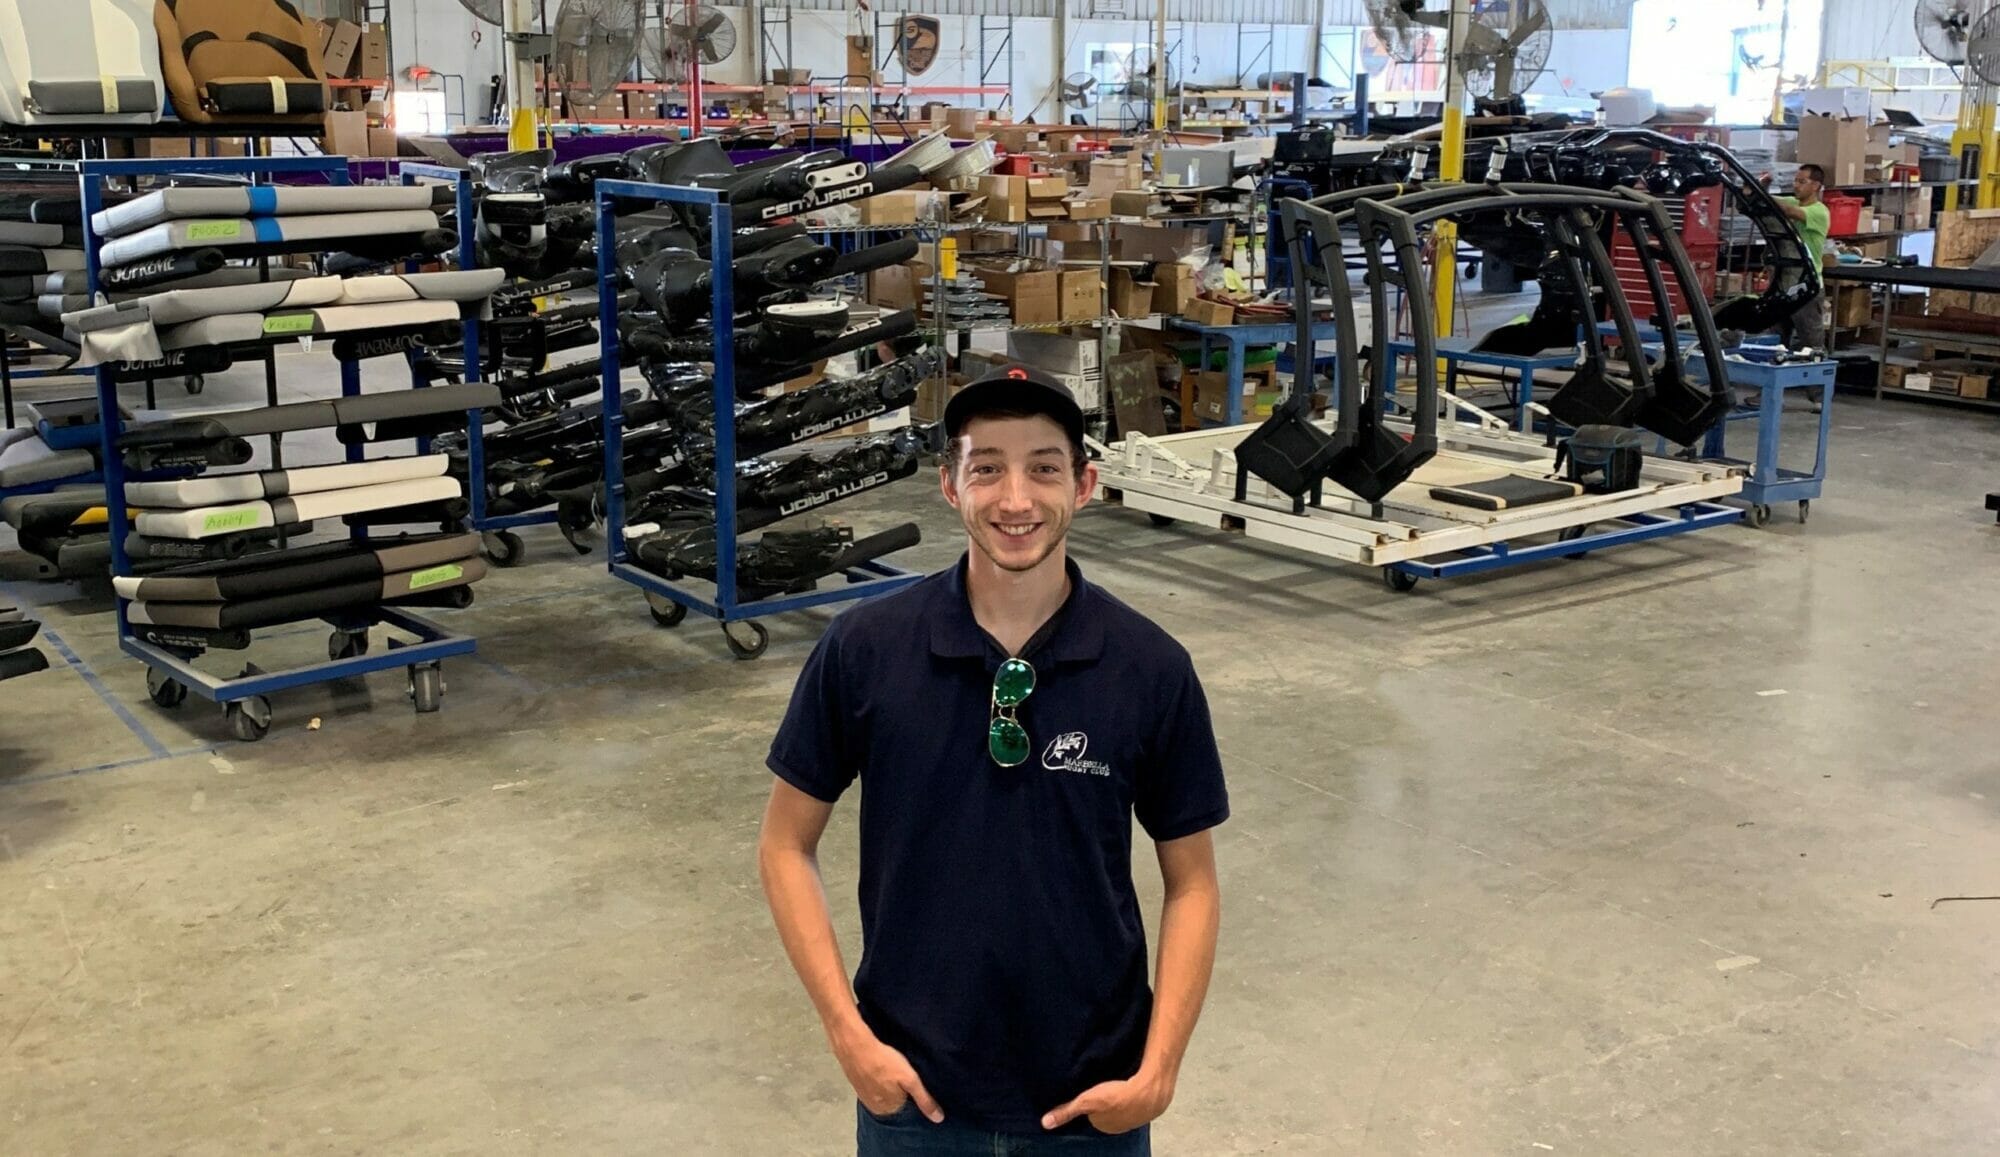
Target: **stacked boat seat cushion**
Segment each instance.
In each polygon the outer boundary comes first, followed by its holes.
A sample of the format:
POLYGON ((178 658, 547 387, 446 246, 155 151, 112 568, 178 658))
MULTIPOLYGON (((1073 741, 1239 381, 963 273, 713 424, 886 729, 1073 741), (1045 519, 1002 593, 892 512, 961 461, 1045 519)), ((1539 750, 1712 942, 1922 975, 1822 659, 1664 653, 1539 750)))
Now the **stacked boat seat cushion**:
POLYGON ((468 410, 497 408, 504 399, 499 389, 489 383, 440 386, 363 395, 135 424, 121 433, 118 444, 129 468, 144 469, 217 444, 253 437, 331 427, 346 445, 434 435, 466 425, 468 410))
POLYGON ((112 360, 145 360, 196 347, 225 346, 371 330, 409 328, 460 320, 467 306, 485 301, 505 280, 500 270, 469 271, 347 278, 319 277, 280 282, 172 290, 62 314, 62 321, 81 341, 84 366, 112 360))
POLYGON ((155 18, 156 0, 0 0, 0 122, 23 125, 88 124, 151 124, 160 120, 165 92, 160 45, 155 18))
POLYGON ((192 540, 305 522, 448 501, 462 496, 462 485, 445 474, 449 456, 438 454, 315 467, 207 477, 174 482, 137 482, 126 484, 126 503, 142 511, 134 522, 141 536, 192 540))
POLYGON ((85 481, 95 477, 99 469, 96 451, 100 446, 102 435, 96 399, 92 398, 52 399, 29 403, 25 408, 26 426, 0 431, 0 495, 50 489, 54 485, 85 481))
POLYGON ((163 77, 177 115, 196 123, 297 121, 317 123, 331 108, 318 35, 291 0, 158 0, 153 10, 163 77))
POLYGON ((28 618, 19 609, 0 604, 0 681, 45 670, 49 666, 46 657, 37 649, 29 645, 39 633, 40 623, 28 618))
POLYGON ((448 534, 324 543, 261 554, 246 559, 197 564, 143 577, 114 578, 117 595, 128 600, 127 617, 133 624, 218 631, 264 627, 374 605, 467 606, 471 601, 471 586, 487 574, 478 534, 448 534))

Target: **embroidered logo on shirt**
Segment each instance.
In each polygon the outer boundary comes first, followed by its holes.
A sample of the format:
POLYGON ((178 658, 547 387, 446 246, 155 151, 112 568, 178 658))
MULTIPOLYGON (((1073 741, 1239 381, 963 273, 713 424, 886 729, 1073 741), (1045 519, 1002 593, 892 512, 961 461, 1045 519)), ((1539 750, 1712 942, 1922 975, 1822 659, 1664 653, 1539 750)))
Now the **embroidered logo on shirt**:
POLYGON ((1083 759, 1088 745, 1088 738, 1085 733, 1078 731, 1061 734, 1050 742, 1041 760, 1045 769, 1108 777, 1111 771, 1107 763, 1083 759))

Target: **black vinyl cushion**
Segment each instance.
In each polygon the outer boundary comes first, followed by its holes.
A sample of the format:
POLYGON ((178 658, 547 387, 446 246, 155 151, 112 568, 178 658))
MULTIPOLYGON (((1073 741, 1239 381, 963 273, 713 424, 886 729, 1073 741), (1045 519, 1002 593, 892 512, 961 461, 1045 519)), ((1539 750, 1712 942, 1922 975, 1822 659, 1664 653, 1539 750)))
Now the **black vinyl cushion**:
POLYGON ((1561 501, 1581 495, 1583 488, 1575 483, 1510 475, 1459 486, 1442 486, 1430 488, 1430 496, 1440 501, 1490 511, 1561 501))
POLYGON ((41 651, 33 649, 24 649, 0 654, 0 681, 46 670, 49 666, 47 658, 41 651))

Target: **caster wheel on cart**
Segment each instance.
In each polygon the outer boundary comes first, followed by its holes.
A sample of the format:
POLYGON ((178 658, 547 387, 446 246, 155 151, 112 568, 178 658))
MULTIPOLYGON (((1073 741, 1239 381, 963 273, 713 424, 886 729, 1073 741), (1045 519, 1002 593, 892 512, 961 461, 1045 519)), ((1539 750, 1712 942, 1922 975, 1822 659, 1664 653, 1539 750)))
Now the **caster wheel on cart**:
POLYGON ((149 697, 154 704, 165 709, 172 709, 180 706, 185 700, 187 693, 187 687, 177 680, 154 668, 148 668, 146 679, 147 689, 149 697))
POLYGON ((414 703, 416 712, 420 714, 434 713, 440 709, 445 687, 441 666, 433 663, 416 666, 409 669, 409 679, 408 692, 414 703))
POLYGON ((646 597, 651 615, 658 626, 669 628, 677 626, 686 618, 687 607, 657 594, 647 593, 646 597))
POLYGON ((1382 573, 1385 586, 1392 591, 1399 593, 1407 593, 1413 591, 1417 586, 1419 581, 1418 577, 1396 569, 1392 567, 1384 567, 1382 573))
POLYGON ((1162 528, 1174 526, 1178 519, 1156 513, 1149 513, 1148 516, 1150 521, 1153 526, 1162 528))
POLYGON ((484 552, 489 561, 497 567, 508 568, 520 565, 525 556, 525 545, 520 537, 513 532, 504 530, 483 535, 484 552))
POLYGON ((1810 502, 1809 500, 1801 500, 1798 505, 1798 521, 1803 525, 1808 521, 1810 502))
POLYGON ((737 623, 725 624, 722 628, 726 643, 734 656, 741 660, 755 659, 767 649, 769 638, 767 630, 759 623, 752 620, 737 623), (750 635, 750 641, 746 643, 738 638, 739 629, 750 635))
POLYGON ((1771 507, 1767 504, 1758 503, 1750 506, 1746 511, 1744 520, 1752 526, 1760 528, 1768 524, 1771 516, 1771 507))
MULTIPOLYGON (((1573 541, 1583 538, 1588 532, 1588 525, 1580 525, 1563 529, 1559 534, 1559 541, 1573 541)), ((1567 559, 1574 560, 1586 558, 1589 552, 1585 550, 1563 556, 1567 559)))
POLYGON ((369 647, 369 640, 366 631, 351 632, 336 630, 329 635, 327 648, 329 659, 337 661, 367 654, 369 647))
POLYGON ((262 739, 268 732, 272 719, 272 711, 268 700, 260 695, 227 703, 224 709, 226 721, 232 734, 242 742, 254 742, 262 739))
POLYGON ((187 394, 192 395, 200 395, 205 388, 205 376, 201 374, 194 374, 184 379, 184 387, 187 394))

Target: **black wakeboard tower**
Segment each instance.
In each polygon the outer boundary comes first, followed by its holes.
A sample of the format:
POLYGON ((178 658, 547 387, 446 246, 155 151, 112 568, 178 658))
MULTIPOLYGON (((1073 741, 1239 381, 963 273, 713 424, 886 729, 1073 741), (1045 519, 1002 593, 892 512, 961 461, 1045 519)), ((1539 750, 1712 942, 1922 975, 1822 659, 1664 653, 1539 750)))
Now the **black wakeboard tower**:
MULTIPOLYGON (((1596 189, 1639 188, 1657 197, 1681 196, 1720 185, 1733 208, 1751 222, 1764 242, 1763 259, 1770 275, 1765 289, 1716 302, 1711 311, 1717 328, 1756 332, 1771 330, 1814 300, 1824 287, 1818 254, 1809 254, 1794 227, 1760 177, 1748 171, 1731 151, 1711 143, 1686 141, 1651 130, 1632 128, 1589 128, 1468 140, 1464 172, 1506 182, 1546 184, 1596 189)), ((1482 338, 1479 349, 1526 354, 1568 342, 1558 331, 1566 323, 1567 305, 1547 300, 1529 322, 1505 326, 1482 338)), ((1439 162, 1435 141, 1399 141, 1388 144, 1377 157, 1374 172, 1382 180, 1436 180, 1439 162)), ((1508 235, 1481 231, 1464 239, 1524 268, 1536 268, 1508 235)))
MULTIPOLYGON (((1449 219, 1472 231, 1506 234, 1517 251, 1534 254, 1546 291, 1569 309, 1564 343, 1578 347, 1577 366, 1547 404, 1554 419, 1570 426, 1597 424, 1646 427, 1678 443, 1692 444, 1732 406, 1727 380, 1719 332, 1665 207, 1655 198, 1632 189, 1496 182, 1430 187, 1394 183, 1350 190, 1307 201, 1281 202, 1284 241, 1302 278, 1295 300, 1298 349, 1311 350, 1322 290, 1330 302, 1336 337, 1337 423, 1331 437, 1294 455, 1284 489, 1297 500, 1328 480, 1375 506, 1436 453, 1439 406, 1436 324, 1423 258, 1425 238, 1433 224, 1449 219), (1657 361, 1650 360, 1630 301, 1620 286, 1603 238, 1621 228, 1638 254, 1654 302, 1669 303, 1669 274, 1688 304, 1696 349, 1706 369, 1706 382, 1689 375, 1687 354, 1676 340, 1663 343, 1657 361), (1388 427, 1385 416, 1395 388, 1393 289, 1402 293, 1408 305, 1416 388, 1408 437, 1388 427), (1360 340, 1347 258, 1351 237, 1365 259, 1371 330, 1367 344, 1360 340), (1598 309, 1607 312, 1620 341, 1611 353, 1598 330, 1598 309)), ((1286 409, 1270 421, 1296 424, 1311 387, 1312 357, 1299 356, 1286 409)), ((1662 333, 1674 333, 1673 318, 1657 315, 1646 320, 1662 333)))

